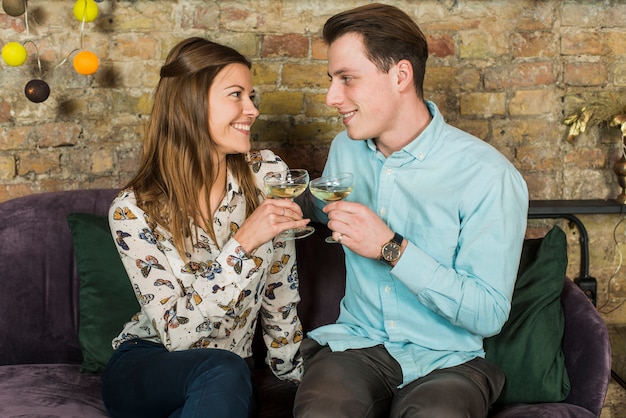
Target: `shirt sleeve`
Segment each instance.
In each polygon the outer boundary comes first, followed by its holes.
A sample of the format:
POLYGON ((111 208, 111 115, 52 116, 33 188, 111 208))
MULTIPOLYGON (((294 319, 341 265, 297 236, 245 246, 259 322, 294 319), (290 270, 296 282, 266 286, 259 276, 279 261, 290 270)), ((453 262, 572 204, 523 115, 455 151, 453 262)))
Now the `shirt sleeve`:
POLYGON ((413 292, 421 303, 453 324, 485 337, 497 334, 508 318, 526 226, 528 203, 528 195, 526 185, 521 175, 512 168, 502 175, 493 177, 490 187, 484 187, 483 191, 473 190, 472 206, 461 208, 461 228, 457 239, 456 254, 451 265, 446 266, 429 255, 427 248, 421 248, 410 241, 403 255, 390 273, 413 292))
POLYGON ((299 350, 303 335, 301 323, 297 313, 297 305, 300 300, 295 245, 294 240, 281 241, 278 237, 274 242, 275 252, 269 267, 269 272, 263 297, 260 315, 260 321, 263 332, 263 338, 268 350, 266 360, 275 375, 281 379, 299 382, 303 369, 302 361, 299 350))
MULTIPOLYGON (((295 383, 299 383, 303 370, 303 364, 299 349, 303 335, 301 323, 297 313, 297 306, 300 300, 296 256, 295 240, 283 240, 278 237, 273 240, 273 254, 267 265, 268 271, 259 314, 259 318, 267 351, 266 361, 275 375, 282 380, 289 380, 295 383)), ((274 162, 261 166, 255 173, 259 187, 263 187, 262 182, 263 176, 270 171, 279 171, 288 169, 287 165, 277 156, 269 150, 261 150, 258 156, 265 162, 274 162)), ((254 153, 251 160, 255 159, 254 153)))

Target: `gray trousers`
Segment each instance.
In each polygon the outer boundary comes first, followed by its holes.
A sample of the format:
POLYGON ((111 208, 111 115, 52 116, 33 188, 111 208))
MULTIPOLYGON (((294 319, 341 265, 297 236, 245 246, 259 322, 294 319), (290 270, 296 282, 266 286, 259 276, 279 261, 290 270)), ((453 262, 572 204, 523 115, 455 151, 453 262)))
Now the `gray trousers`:
POLYGON ((338 418, 342 417, 361 418, 369 417, 454 418, 460 417, 487 418, 490 406, 498 397, 504 384, 504 374, 498 366, 482 358, 476 358, 462 365, 434 371, 426 376, 416 380, 401 389, 397 389, 402 381, 402 369, 382 345, 364 349, 333 352, 326 346, 322 346, 310 339, 305 339, 301 347, 305 363, 305 372, 298 388, 294 405, 294 417, 299 418, 338 418))

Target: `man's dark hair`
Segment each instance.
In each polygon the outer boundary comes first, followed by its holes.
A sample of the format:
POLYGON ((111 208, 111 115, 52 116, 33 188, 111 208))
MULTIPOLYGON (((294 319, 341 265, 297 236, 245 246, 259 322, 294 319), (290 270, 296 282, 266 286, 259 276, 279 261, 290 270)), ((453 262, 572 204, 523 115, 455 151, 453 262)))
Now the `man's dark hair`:
POLYGON ((391 66, 402 60, 408 60, 412 65, 414 74, 413 82, 419 97, 423 98, 423 83, 428 52, 428 48, 426 38, 418 26, 406 13, 394 6, 375 3, 366 5, 342 12, 330 18, 325 24, 323 30, 323 39, 329 45, 343 35, 350 33, 361 35, 367 56, 377 67, 381 71, 387 73, 391 66))

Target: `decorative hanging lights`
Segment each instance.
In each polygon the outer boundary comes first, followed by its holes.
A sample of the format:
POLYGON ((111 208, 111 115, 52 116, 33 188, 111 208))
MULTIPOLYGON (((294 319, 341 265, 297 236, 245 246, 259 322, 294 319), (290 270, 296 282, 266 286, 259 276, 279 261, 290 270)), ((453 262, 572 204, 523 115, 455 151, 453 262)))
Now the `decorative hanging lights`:
MULTIPOLYGON (((73 7, 73 15, 80 23, 80 46, 72 51, 54 68, 58 68, 66 62, 72 54, 76 53, 73 60, 73 68, 79 74, 86 76, 94 74, 99 68, 99 59, 93 52, 83 49, 83 38, 85 23, 93 22, 97 18, 99 11, 98 6, 95 0, 77 0, 73 7)), ((10 41, 2 47, 2 60, 11 67, 19 67, 27 61, 28 57, 26 46, 29 43, 33 45, 36 53, 39 77, 27 82, 24 90, 26 96, 31 102, 38 103, 45 101, 50 96, 50 86, 44 81, 45 75, 42 70, 36 43, 32 40, 28 39, 22 42, 10 41)), ((28 0, 2 0, 2 8, 7 15, 17 17, 23 15, 26 29, 26 38, 29 38, 28 5, 28 0)))

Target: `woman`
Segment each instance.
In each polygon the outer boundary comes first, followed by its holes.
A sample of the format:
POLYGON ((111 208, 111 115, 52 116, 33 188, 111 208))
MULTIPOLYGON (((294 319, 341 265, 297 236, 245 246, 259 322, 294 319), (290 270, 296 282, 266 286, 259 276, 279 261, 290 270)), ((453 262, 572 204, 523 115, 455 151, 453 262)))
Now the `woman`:
POLYGON ((266 173, 288 169, 285 163, 270 151, 250 152, 250 127, 259 114, 255 106, 250 62, 233 49, 199 38, 189 38, 173 48, 161 69, 152 111, 145 135, 143 153, 138 172, 113 202, 109 214, 111 231, 142 309, 113 341, 114 353, 103 375, 103 399, 112 417, 248 417, 252 392, 249 367, 252 341, 257 318, 261 320, 272 370, 278 378, 299 381, 302 370, 299 348, 302 332, 295 306, 299 302, 294 242, 274 239, 281 231, 307 224, 298 205, 287 199, 263 199, 262 180, 266 173))

